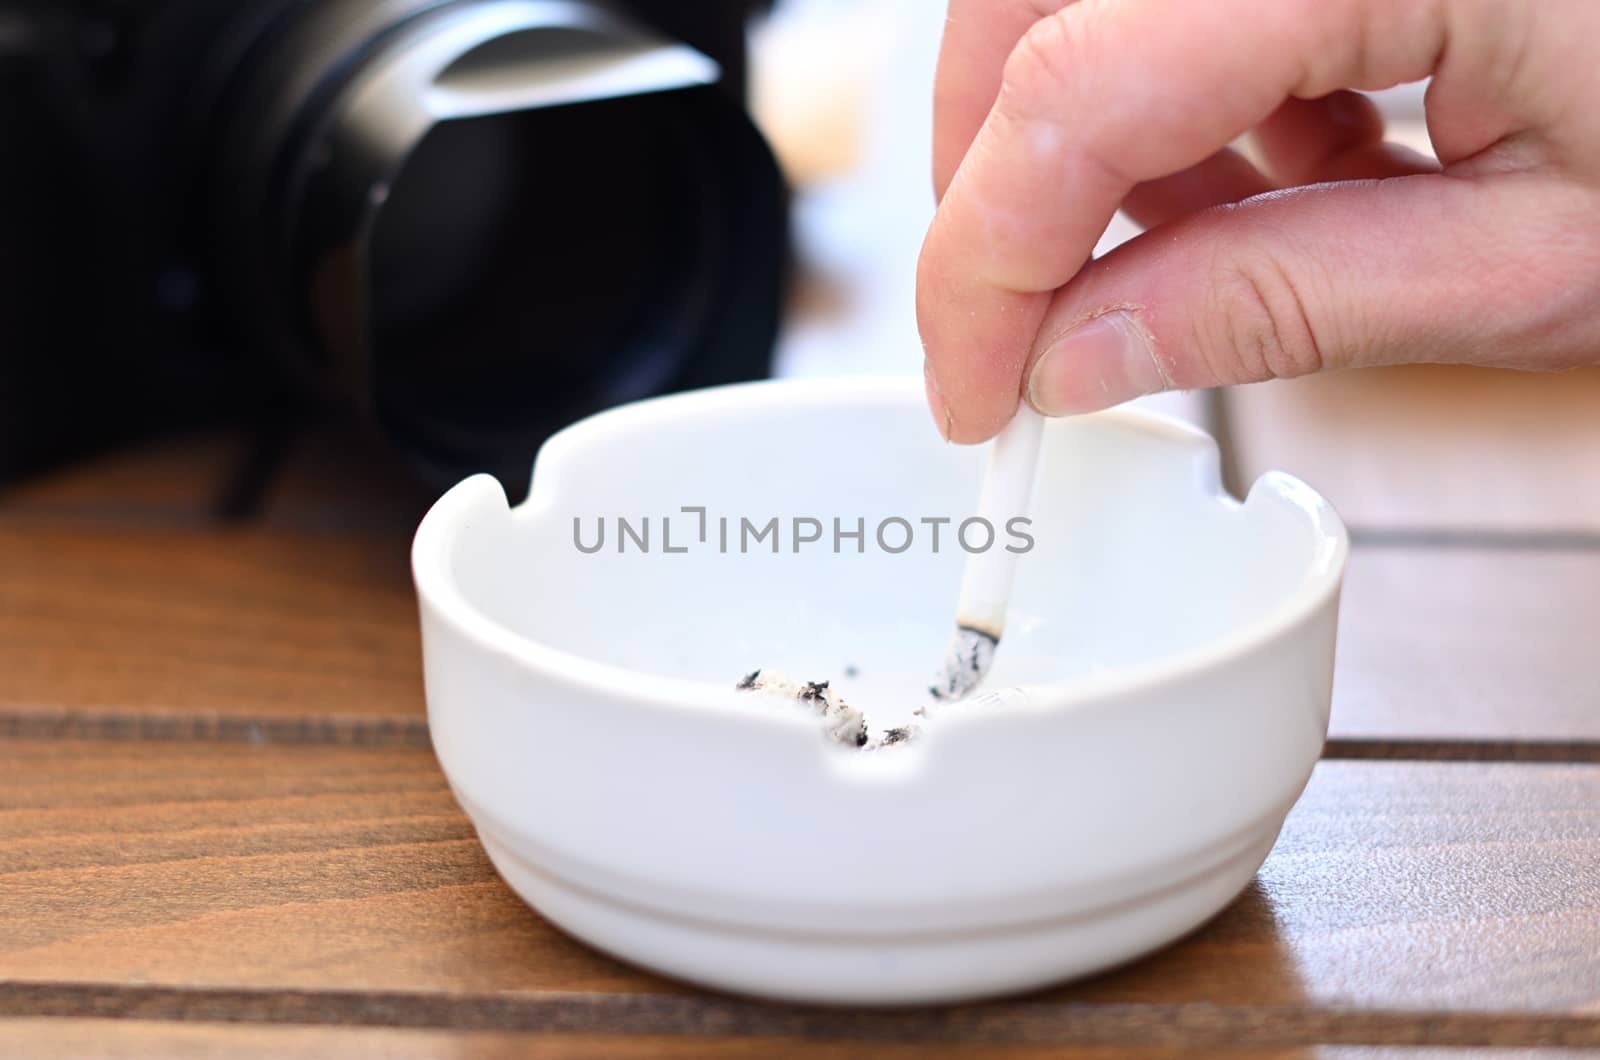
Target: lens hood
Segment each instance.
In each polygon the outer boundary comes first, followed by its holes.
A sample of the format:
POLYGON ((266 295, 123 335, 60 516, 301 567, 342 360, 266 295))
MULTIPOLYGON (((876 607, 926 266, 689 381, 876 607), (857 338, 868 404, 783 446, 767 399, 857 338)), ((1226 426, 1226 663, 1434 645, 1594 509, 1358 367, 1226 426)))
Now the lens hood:
POLYGON ((661 30, 629 6, 558 0, 329 0, 285 6, 243 56, 218 106, 217 144, 208 180, 214 254, 230 306, 256 342, 308 392, 360 409, 428 478, 442 485, 475 471, 495 472, 515 496, 523 490, 532 452, 548 433, 596 409, 666 390, 764 375, 777 325, 786 247, 786 194, 775 161, 714 59, 661 30))

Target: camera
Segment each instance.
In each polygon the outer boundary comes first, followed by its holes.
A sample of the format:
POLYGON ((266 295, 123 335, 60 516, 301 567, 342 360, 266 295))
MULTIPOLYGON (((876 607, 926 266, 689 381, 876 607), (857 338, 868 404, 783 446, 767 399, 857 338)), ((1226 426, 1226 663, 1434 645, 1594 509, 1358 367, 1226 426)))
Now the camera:
POLYGON ((428 483, 441 487, 473 471, 493 472, 518 497, 537 444, 552 431, 597 409, 657 393, 767 375, 787 264, 787 196, 777 164, 744 108, 745 27, 757 0, 96 0, 0 1, 0 478, 22 474, 145 431, 222 420, 270 425, 333 409, 360 416, 428 483))

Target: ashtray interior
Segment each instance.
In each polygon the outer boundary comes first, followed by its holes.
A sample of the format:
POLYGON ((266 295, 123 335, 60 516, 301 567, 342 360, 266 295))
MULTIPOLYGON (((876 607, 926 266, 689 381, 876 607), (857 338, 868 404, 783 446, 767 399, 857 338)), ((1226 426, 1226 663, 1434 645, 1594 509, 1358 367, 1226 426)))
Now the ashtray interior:
POLYGON ((1323 542, 1301 511, 1245 511, 1217 488, 1215 446, 1201 433, 1129 411, 1055 422, 1047 428, 1031 525, 962 528, 975 502, 983 467, 982 450, 947 446, 929 428, 924 410, 889 385, 832 403, 797 402, 775 409, 769 400, 723 402, 714 415, 650 414, 646 405, 617 418, 598 417, 554 439, 541 454, 530 499, 507 527, 475 526, 456 553, 456 575, 468 601, 502 626, 536 643, 636 673, 728 685, 748 670, 771 667, 807 680, 825 680, 868 711, 874 727, 901 723, 922 703, 949 633, 966 545, 1024 548, 1006 641, 985 688, 1051 683, 1132 669, 1211 647, 1283 609, 1314 573, 1306 558, 1323 542))

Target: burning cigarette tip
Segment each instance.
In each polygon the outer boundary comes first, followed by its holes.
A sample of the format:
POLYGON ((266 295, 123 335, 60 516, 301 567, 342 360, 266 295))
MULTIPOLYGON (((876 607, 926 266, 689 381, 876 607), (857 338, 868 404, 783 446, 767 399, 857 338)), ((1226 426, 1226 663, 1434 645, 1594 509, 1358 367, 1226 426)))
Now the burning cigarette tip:
POLYGON ((929 691, 935 700, 952 701, 963 699, 980 685, 992 665, 999 638, 990 632, 965 625, 959 625, 948 646, 943 667, 929 691))

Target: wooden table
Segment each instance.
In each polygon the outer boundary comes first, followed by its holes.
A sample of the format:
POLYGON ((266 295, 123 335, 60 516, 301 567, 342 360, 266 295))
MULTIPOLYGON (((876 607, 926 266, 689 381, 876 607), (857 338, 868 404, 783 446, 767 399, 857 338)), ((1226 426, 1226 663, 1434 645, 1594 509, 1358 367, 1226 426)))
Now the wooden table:
POLYGON ((1327 753, 1269 860, 1245 895, 1189 939, 1119 972, 1003 1003, 882 1013, 776 1006, 709 994, 626 967, 564 937, 521 903, 493 873, 428 750, 406 550, 420 503, 384 465, 341 437, 302 438, 279 468, 241 439, 221 434, 146 447, 0 493, 0 1056, 240 1055, 713 1057, 776 1056, 1162 1056, 1236 1049, 1262 1056, 1375 1056, 1419 1046, 1522 1048, 1600 1046, 1600 378, 1403 369, 1242 390, 1215 404, 1234 480, 1283 464, 1323 488, 1349 518, 1356 542, 1345 599, 1333 729, 1327 753))

